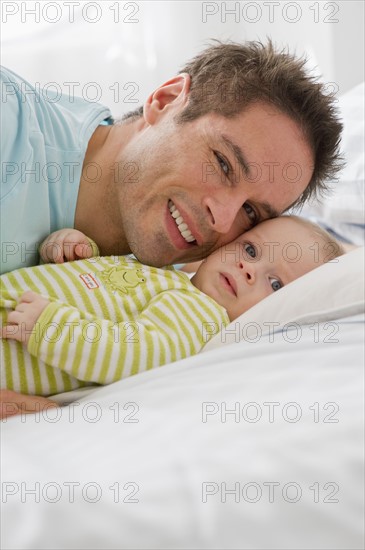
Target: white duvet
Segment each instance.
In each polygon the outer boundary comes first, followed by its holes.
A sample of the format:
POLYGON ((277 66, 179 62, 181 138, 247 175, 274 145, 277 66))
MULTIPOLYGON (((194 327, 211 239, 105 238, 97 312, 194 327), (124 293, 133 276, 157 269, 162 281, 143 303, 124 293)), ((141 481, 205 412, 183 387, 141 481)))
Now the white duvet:
POLYGON ((363 548, 363 450, 364 446, 363 403, 363 319, 362 315, 338 320, 329 328, 322 324, 315 330, 310 326, 301 326, 301 338, 293 344, 294 332, 276 333, 273 341, 263 338, 259 345, 243 342, 212 351, 102 388, 74 404, 42 417, 36 415, 12 419, 2 425, 2 549, 110 549, 240 548, 245 549, 358 549, 363 548))

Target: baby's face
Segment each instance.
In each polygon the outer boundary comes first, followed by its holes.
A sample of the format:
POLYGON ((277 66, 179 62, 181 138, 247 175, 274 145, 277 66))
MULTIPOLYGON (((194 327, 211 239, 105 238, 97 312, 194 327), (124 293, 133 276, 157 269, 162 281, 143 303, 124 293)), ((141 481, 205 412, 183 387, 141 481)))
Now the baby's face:
POLYGON ((245 233, 229 244, 217 250, 204 261, 192 279, 194 285, 215 300, 227 310, 230 320, 234 320, 238 316, 269 295, 323 263, 322 254, 318 255, 318 247, 315 243, 316 239, 310 229, 291 219, 283 217, 265 221, 245 233))

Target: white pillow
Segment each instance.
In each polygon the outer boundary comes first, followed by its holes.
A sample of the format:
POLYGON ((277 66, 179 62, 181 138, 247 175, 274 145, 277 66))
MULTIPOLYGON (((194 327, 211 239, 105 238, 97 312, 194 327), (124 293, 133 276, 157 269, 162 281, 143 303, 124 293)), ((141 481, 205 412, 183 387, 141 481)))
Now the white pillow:
POLYGON ((276 292, 250 309, 226 327, 206 344, 204 351, 244 339, 252 341, 289 323, 296 323, 300 324, 329 321, 364 311, 364 279, 365 247, 360 247, 315 269, 276 292))
POLYGON ((346 165, 339 175, 338 181, 330 183, 332 193, 320 202, 314 201, 305 205, 299 214, 302 216, 308 218, 317 223, 342 240, 362 247, 365 243, 364 196, 365 181, 364 172, 364 153, 365 149, 364 136, 364 122, 365 82, 355 87, 339 98, 339 108, 344 128, 341 141, 341 149, 346 165))

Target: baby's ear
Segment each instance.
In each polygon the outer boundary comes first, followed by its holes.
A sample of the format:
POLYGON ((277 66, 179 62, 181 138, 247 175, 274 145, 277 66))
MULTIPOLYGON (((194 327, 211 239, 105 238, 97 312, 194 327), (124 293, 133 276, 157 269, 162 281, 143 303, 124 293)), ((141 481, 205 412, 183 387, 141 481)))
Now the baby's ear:
POLYGON ((189 74, 185 73, 181 73, 181 74, 169 80, 154 91, 148 98, 144 106, 144 118, 148 124, 153 125, 165 114, 166 110, 172 108, 178 111, 185 107, 188 100, 188 96, 190 89, 191 78, 189 74))

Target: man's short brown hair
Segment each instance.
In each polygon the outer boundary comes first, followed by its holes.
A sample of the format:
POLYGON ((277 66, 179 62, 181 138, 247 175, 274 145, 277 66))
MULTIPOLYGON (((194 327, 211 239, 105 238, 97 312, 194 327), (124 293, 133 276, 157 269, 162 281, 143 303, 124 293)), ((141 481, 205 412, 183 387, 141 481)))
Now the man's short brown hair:
MULTIPOLYGON (((305 71, 306 58, 296 58, 285 49, 277 50, 269 39, 266 45, 256 40, 242 44, 232 42, 224 43, 218 41, 196 56, 181 69, 180 73, 187 73, 192 77, 188 104, 176 118, 176 123, 187 123, 213 111, 227 118, 233 118, 253 103, 262 102, 273 106, 296 122, 303 132, 314 155, 313 175, 306 189, 292 206, 302 205, 307 199, 327 191, 326 181, 334 179, 337 173, 342 167, 342 160, 339 153, 339 148, 342 126, 338 119, 333 94, 326 93, 324 85, 305 71)), ((122 120, 142 115, 142 108, 126 115, 122 120)))

